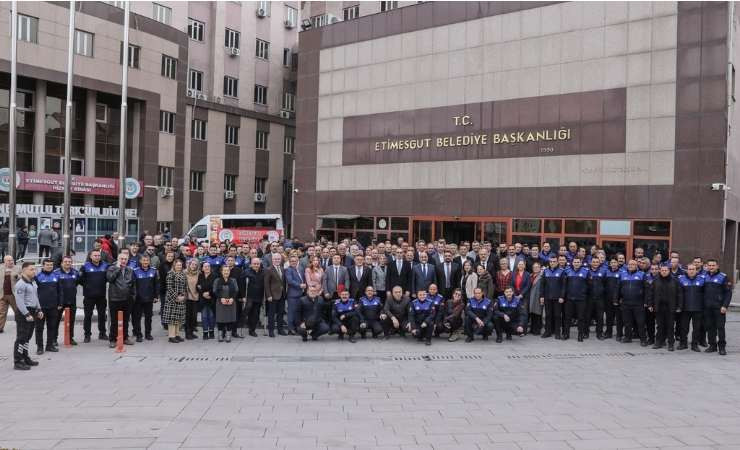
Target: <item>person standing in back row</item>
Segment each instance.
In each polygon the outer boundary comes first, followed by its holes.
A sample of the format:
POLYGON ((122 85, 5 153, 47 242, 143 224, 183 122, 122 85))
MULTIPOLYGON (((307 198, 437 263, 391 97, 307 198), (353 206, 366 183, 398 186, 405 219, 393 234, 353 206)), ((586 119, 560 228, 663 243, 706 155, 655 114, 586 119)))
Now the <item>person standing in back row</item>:
POLYGON ((732 283, 727 275, 719 270, 718 262, 714 259, 707 259, 707 272, 705 276, 705 295, 704 314, 705 328, 708 335, 708 347, 705 352, 710 353, 718 350, 720 355, 726 355, 726 343, 725 330, 726 314, 730 304, 732 295, 732 283))
POLYGON ((106 274, 106 278, 109 284, 108 295, 110 319, 109 338, 110 336, 109 347, 115 349, 118 330, 118 312, 123 311, 123 335, 125 345, 134 345, 133 341, 128 339, 128 328, 131 310, 135 295, 134 276, 134 272, 128 265, 128 254, 122 251, 117 258, 117 263, 108 267, 106 274))
POLYGON ((271 266, 265 270, 264 281, 265 289, 266 311, 268 322, 268 332, 270 337, 275 337, 275 327, 281 336, 286 336, 287 332, 283 328, 283 316, 285 312, 285 275, 282 263, 282 255, 273 252, 271 260, 271 266))
POLYGON ((38 292, 38 296, 43 314, 36 320, 35 326, 37 350, 38 355, 44 354, 44 350, 52 352, 58 352, 57 341, 57 335, 58 325, 57 318, 61 305, 61 289, 58 276, 54 273, 52 260, 47 258, 43 262, 42 268, 41 272, 36 275, 36 281, 38 292), (43 333, 46 324, 47 336, 46 345, 44 348, 44 337, 43 333))

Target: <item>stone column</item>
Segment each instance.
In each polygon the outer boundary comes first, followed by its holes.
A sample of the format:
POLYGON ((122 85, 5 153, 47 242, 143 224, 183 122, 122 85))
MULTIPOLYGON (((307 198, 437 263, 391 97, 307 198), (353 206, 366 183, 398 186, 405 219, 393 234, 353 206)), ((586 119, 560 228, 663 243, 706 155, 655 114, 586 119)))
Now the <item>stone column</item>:
MULTIPOLYGON (((96 91, 92 90, 87 90, 85 104, 85 136, 84 145, 85 165, 84 172, 85 176, 94 177, 95 173, 96 137, 96 91)), ((85 195, 84 202, 86 206, 94 206, 94 195, 85 195)))
MULTIPOLYGON (((45 172, 45 150, 46 138, 45 140, 46 126, 45 122, 46 110, 47 84, 45 80, 36 80, 36 89, 34 98, 35 120, 33 155, 33 168, 34 172, 45 172)), ((41 192, 33 192, 33 204, 44 204, 44 194, 41 192)))

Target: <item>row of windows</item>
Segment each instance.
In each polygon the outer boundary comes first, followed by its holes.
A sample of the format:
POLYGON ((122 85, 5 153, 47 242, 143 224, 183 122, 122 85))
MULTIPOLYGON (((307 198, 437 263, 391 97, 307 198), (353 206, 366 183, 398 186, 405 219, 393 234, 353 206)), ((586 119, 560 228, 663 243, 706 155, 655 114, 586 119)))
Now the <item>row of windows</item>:
MULTIPOLYGON (((202 192, 204 189, 205 172, 201 171, 190 171, 190 191, 195 191, 202 192)), ((226 174, 224 177, 224 191, 236 191, 237 175, 226 174)))
MULTIPOLYGON (((174 168, 171 167, 159 166, 159 174, 158 187, 173 187, 174 168)), ((195 191, 200 192, 204 191, 205 172, 201 171, 191 171, 189 187, 190 191, 195 191)), ((238 175, 226 174, 225 173, 223 187, 225 191, 236 191, 238 175)), ((266 186, 267 178, 259 177, 255 177, 254 192, 264 194, 266 186)))
MULTIPOLYGON (((191 139, 205 141, 207 140, 207 121, 197 119, 193 119, 191 123, 191 139)), ((160 111, 160 131, 165 133, 174 134, 174 128, 175 114, 171 112, 160 111)), ((239 127, 228 125, 225 128, 225 143, 231 145, 239 145, 239 127)), ((268 139, 269 133, 258 129, 255 136, 255 148, 259 150, 268 150, 268 139)), ((285 154, 294 154, 295 148, 295 137, 289 136, 285 136, 283 150, 285 154)))
MULTIPOLYGON (((190 69, 188 75, 188 89, 199 92, 203 91, 204 72, 193 69, 190 69)), ((238 86, 239 88, 239 79, 228 76, 224 76, 223 91, 224 96, 235 98, 239 98, 238 86)), ((254 103, 262 105, 267 105, 267 87, 261 85, 255 84, 254 89, 254 103)), ((283 99, 282 109, 289 111, 295 111, 295 93, 285 92, 283 99)), ((163 71, 165 63, 163 59, 163 71)))

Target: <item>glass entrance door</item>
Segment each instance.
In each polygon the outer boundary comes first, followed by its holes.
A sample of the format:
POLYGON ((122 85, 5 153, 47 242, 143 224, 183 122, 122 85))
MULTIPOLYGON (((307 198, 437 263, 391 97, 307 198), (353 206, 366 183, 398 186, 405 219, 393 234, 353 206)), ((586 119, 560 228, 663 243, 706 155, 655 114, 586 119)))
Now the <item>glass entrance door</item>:
POLYGON ((626 257, 631 254, 630 241, 629 239, 602 238, 600 244, 600 245, 605 252, 607 259, 607 261, 618 253, 623 253, 626 257))
POLYGON ((475 240, 475 222, 446 221, 442 223, 442 236, 447 243, 459 243, 463 241, 471 242, 471 241, 475 240))

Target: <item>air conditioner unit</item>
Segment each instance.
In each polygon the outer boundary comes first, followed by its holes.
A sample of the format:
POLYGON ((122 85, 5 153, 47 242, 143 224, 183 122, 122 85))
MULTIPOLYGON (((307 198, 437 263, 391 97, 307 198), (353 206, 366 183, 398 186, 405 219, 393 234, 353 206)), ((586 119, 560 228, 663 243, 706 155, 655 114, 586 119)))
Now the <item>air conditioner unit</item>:
POLYGON ((254 202, 257 203, 265 203, 266 201, 266 194, 264 193, 255 193, 254 196, 254 202))
POLYGON ((207 101, 208 99, 207 95, 200 93, 198 93, 197 98, 197 99, 207 101))
POLYGON ((216 103, 222 103, 222 97, 215 97, 214 96, 213 101, 216 103))
POLYGON ((290 119, 291 115, 291 114, 289 111, 285 110, 281 110, 280 114, 281 118, 288 119, 290 119))
POLYGON ((160 197, 165 198, 171 197, 174 193, 174 188, 170 187, 160 187, 159 190, 160 197))
POLYGON ((239 56, 240 54, 240 49, 235 47, 230 47, 229 50, 231 56, 239 56))
POLYGON ((228 190, 224 191, 224 197, 225 199, 230 200, 235 198, 235 192, 231 190, 228 190))
POLYGON ((197 98, 198 94, 198 91, 192 89, 188 89, 187 92, 187 96, 193 98, 197 98))
POLYGON ((340 20, 339 18, 331 14, 327 14, 327 23, 330 24, 334 24, 339 22, 340 20))
POLYGON ((284 24, 285 28, 290 29, 294 28, 295 26, 295 25, 292 21, 288 20, 285 20, 284 24))
POLYGON ((263 8, 258 8, 256 11, 257 18, 258 17, 263 18, 267 16, 266 10, 263 8))

